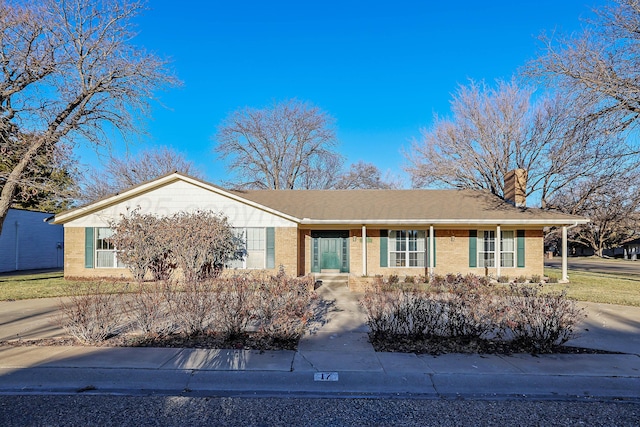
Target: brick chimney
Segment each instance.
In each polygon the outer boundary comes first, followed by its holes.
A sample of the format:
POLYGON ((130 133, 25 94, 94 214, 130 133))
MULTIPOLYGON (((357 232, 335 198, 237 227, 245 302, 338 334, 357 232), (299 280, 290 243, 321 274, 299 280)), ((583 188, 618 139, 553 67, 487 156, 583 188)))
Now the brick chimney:
POLYGON ((506 173, 504 180, 504 199, 510 203, 517 207, 526 207, 526 193, 527 171, 523 169, 514 169, 506 173))

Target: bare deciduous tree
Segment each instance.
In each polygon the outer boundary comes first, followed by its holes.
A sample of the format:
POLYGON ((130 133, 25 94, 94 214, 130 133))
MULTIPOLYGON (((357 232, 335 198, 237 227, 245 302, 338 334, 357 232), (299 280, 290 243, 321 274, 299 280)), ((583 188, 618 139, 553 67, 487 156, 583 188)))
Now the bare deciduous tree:
POLYGON ((624 128, 637 122, 640 114, 640 46, 640 3, 636 0, 614 0, 614 4, 595 11, 597 16, 590 21, 582 33, 572 37, 542 37, 545 47, 545 54, 531 65, 528 71, 536 75, 548 77, 564 91, 569 91, 591 100, 598 108, 590 117, 597 118, 604 115, 614 116, 616 128, 624 128))
POLYGON ((338 177, 337 182, 331 187, 335 189, 396 189, 401 187, 398 179, 394 179, 387 174, 384 178, 382 173, 378 167, 371 163, 360 161, 352 164, 349 170, 338 177))
POLYGON ((135 156, 128 155, 123 158, 119 158, 112 155, 105 161, 102 168, 90 170, 82 183, 82 191, 79 198, 83 203, 88 203, 122 191, 129 188, 154 179, 166 174, 177 171, 199 178, 203 176, 191 162, 186 159, 184 155, 168 147, 158 147, 141 151, 135 156))
POLYGON ((0 0, 0 151, 11 154, 20 152, 19 160, 3 177, 0 198, 0 228, 10 206, 17 187, 21 185, 26 172, 38 156, 52 152, 52 147, 62 143, 71 145, 79 141, 88 141, 98 146, 106 144, 105 130, 117 129, 124 133, 138 131, 136 117, 148 112, 148 102, 153 96, 153 91, 167 84, 178 83, 167 70, 165 61, 133 45, 131 41, 134 36, 132 20, 142 8, 142 4, 134 0, 43 0, 39 2, 23 2, 0 0))
POLYGON ((582 182, 568 186, 554 197, 554 205, 572 207, 568 212, 573 214, 586 216, 590 219, 589 223, 570 229, 569 239, 593 249, 596 255, 603 256, 603 250, 617 247, 640 236, 640 187, 638 179, 631 170, 626 173, 622 172, 605 186, 600 186, 582 182))
POLYGON ((222 122, 217 133, 215 150, 221 159, 228 160, 228 170, 237 174, 237 179, 230 185, 245 188, 283 189, 306 188, 319 188, 324 181, 324 174, 328 175, 335 174, 335 165, 340 163, 340 155, 332 150, 336 143, 333 120, 328 114, 309 103, 291 99, 262 109, 246 108, 234 112, 222 122))
POLYGON ((606 185, 621 172, 639 164, 633 148, 629 146, 617 134, 606 131, 608 123, 600 121, 586 121, 590 106, 576 99, 557 96, 540 97, 537 102, 532 103, 533 90, 520 87, 513 82, 499 82, 496 89, 473 83, 459 88, 451 103, 452 119, 436 117, 431 128, 423 131, 423 139, 412 144, 412 151, 404 154, 409 162, 408 170, 415 186, 442 185, 466 188, 486 189, 499 196, 504 197, 504 177, 509 170, 520 168, 528 171, 526 196, 537 195, 543 208, 550 208, 553 195, 569 185, 581 182, 592 186, 585 194, 606 185))

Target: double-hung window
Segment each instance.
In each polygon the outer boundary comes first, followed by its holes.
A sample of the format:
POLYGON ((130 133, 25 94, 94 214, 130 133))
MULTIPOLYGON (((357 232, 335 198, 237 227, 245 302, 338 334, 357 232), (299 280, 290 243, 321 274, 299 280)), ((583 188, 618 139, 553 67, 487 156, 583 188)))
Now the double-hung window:
POLYGON ((113 230, 110 228, 95 228, 95 268, 125 268, 124 264, 118 260, 116 249, 113 244, 109 239, 113 234, 113 230))
MULTIPOLYGON (((491 268, 496 266, 495 260, 496 252, 496 232, 493 230, 478 231, 478 266, 491 268)), ((499 258, 501 267, 514 267, 515 263, 515 252, 514 231, 501 231, 500 246, 500 251, 499 258)))
POLYGON ((501 267, 515 267, 515 246, 514 231, 501 231, 500 257, 501 267))
POLYGON ((234 228, 236 236, 242 240, 244 250, 238 254, 239 259, 231 260, 226 263, 227 268, 244 269, 264 269, 266 265, 267 250, 266 245, 266 232, 265 228, 234 228))
POLYGON ((425 267, 426 253, 425 248, 426 232, 419 230, 389 230, 389 265, 392 267, 425 267))

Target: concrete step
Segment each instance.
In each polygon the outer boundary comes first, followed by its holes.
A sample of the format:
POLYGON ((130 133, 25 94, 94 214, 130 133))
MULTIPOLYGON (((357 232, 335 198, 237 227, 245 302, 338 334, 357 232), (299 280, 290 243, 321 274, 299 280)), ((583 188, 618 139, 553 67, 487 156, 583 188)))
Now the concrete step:
POLYGON ((326 286, 331 285, 332 287, 339 286, 344 286, 348 287, 349 274, 344 273, 315 273, 316 288, 322 285, 326 286))

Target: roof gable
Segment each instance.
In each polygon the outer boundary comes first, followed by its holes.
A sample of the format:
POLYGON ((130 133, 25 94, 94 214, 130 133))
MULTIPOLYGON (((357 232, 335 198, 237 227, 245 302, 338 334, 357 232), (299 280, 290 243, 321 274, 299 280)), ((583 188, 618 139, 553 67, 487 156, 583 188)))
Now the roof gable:
MULTIPOLYGON (((136 186, 117 194, 112 195, 87 205, 58 214, 53 222, 57 224, 64 224, 108 209, 139 198, 175 184, 179 183, 214 194, 273 215, 281 217, 286 220, 296 222, 298 219, 277 211, 267 206, 263 206, 256 202, 245 199, 238 195, 211 184, 186 175, 175 172, 136 186)), ((200 200, 193 199, 185 202, 184 210, 190 209, 209 209, 206 205, 202 205, 200 200)), ((150 206, 145 210, 153 212, 154 207, 156 213, 161 214, 166 213, 166 207, 157 206, 150 206)))

